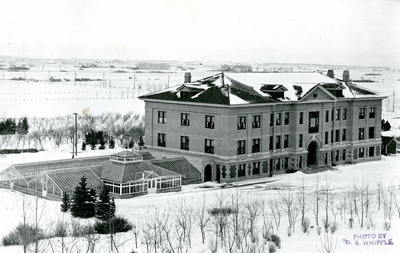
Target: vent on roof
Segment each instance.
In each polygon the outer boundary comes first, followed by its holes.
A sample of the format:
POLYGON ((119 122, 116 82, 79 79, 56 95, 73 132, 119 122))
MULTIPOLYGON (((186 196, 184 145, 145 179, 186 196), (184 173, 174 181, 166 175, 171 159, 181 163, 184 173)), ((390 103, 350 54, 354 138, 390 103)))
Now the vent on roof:
POLYGON ((327 76, 331 78, 334 78, 334 71, 330 69, 329 69, 327 73, 327 76))

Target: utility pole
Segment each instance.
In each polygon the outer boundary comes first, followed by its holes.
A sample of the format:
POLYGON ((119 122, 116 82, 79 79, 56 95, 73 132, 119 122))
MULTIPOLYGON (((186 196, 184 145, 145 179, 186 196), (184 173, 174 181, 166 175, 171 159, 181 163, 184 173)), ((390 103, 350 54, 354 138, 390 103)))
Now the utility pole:
POLYGON ((72 145, 73 147, 72 154, 72 158, 74 158, 74 156, 77 156, 77 113, 73 113, 75 117, 75 123, 73 135, 73 141, 72 145))
POLYGON ((393 90, 393 112, 395 112, 395 90, 393 90))

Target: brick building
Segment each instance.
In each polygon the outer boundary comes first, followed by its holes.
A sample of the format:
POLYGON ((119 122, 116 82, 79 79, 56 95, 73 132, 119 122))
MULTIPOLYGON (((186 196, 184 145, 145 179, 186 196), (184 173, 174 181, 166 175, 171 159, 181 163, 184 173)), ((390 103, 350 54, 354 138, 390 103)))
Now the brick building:
POLYGON ((381 145, 380 131, 382 100, 386 97, 350 82, 349 71, 344 71, 342 79, 336 79, 331 71, 328 76, 316 72, 304 73, 219 73, 193 82, 189 73, 185 73, 185 80, 183 84, 139 97, 145 101, 145 143, 148 150, 161 151, 165 154, 184 156, 202 172, 203 180, 227 182, 267 176, 291 170, 301 170, 307 167, 363 162, 380 159, 381 145))

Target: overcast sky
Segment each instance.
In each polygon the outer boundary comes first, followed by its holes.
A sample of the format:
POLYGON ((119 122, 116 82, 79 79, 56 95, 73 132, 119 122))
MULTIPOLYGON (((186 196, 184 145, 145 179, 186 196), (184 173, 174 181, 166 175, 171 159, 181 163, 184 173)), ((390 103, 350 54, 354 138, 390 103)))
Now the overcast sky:
POLYGON ((155 1, 151 0, 42 0, 2 0, 0 7, 0 55, 46 58, 81 58, 159 60, 249 62, 268 63, 274 62, 289 63, 309 63, 400 67, 400 0, 338 0, 334 1, 310 0, 162 0, 155 1))

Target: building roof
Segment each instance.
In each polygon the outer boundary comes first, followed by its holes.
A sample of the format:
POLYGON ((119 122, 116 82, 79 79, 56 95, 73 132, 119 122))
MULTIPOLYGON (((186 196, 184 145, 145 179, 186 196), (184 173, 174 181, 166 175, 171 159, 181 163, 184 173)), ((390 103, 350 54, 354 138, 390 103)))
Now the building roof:
POLYGON ((398 146, 400 143, 400 141, 398 137, 390 136, 381 136, 383 146, 384 145, 389 145, 392 141, 396 143, 398 146))
POLYGON ((329 77, 318 72, 286 73, 230 73, 226 74, 222 72, 214 75, 191 82, 141 96, 140 99, 147 100, 152 99, 157 100, 215 104, 232 105, 236 105, 258 103, 271 103, 290 101, 304 101, 304 95, 318 85, 324 88, 323 91, 330 93, 329 90, 342 90, 342 95, 336 99, 378 97, 382 98, 383 96, 376 92, 357 85, 350 82, 344 82, 339 79, 329 77), (283 97, 278 97, 271 94, 277 92, 284 92, 283 97))
POLYGON ((198 170, 189 162, 183 157, 179 157, 175 158, 166 158, 148 161, 148 162, 168 170, 171 171, 175 172, 182 175, 184 177, 192 177, 196 175, 201 175, 201 172, 198 170))
MULTIPOLYGON (((103 186, 102 182, 97 175, 93 172, 93 168, 89 167, 85 167, 83 168, 71 168, 60 170, 50 170, 45 172, 52 181, 64 191, 74 190, 76 186, 78 186, 81 181, 82 176, 86 178, 87 187, 95 189, 103 186)), ((99 166, 93 166, 98 168, 99 166)))
POLYGON ((139 180, 146 177, 145 171, 148 174, 152 174, 157 177, 180 176, 176 173, 163 168, 144 161, 129 163, 122 163, 110 161, 102 165, 103 167, 100 178, 103 180, 122 183, 139 180))

